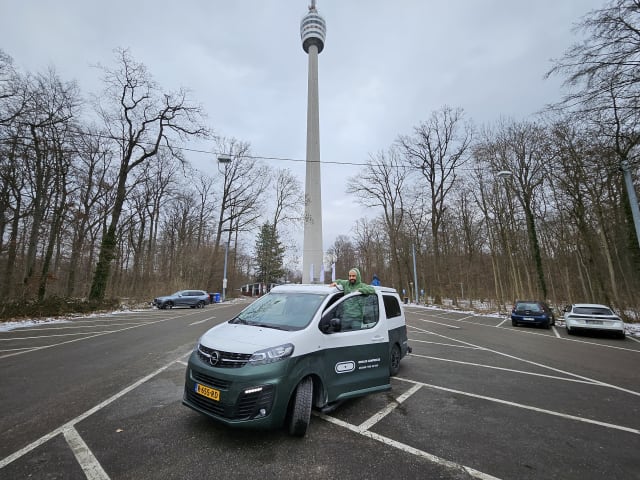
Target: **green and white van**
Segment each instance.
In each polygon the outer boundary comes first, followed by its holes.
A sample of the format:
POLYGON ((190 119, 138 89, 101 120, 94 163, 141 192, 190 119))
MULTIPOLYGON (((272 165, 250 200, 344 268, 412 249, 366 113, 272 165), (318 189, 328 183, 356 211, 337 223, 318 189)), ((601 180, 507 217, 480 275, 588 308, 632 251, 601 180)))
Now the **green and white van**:
POLYGON ((183 402, 186 406, 228 425, 246 427, 275 428, 286 424, 291 434, 303 437, 308 427, 312 408, 330 411, 344 400, 390 389, 390 377, 398 372, 401 360, 409 351, 405 319, 399 296, 393 288, 375 287, 375 294, 365 295, 356 292, 346 295, 339 288, 322 285, 287 285, 273 288, 271 292, 257 300, 232 319, 210 329, 199 340, 188 361, 183 402), (362 311, 362 316, 354 319, 354 311, 362 311))

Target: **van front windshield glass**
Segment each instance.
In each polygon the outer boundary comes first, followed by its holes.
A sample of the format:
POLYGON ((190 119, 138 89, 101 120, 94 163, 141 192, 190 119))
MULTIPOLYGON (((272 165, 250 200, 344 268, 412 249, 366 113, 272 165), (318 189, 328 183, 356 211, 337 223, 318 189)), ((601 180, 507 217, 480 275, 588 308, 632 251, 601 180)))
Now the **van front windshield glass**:
POLYGON ((275 293, 271 292, 256 301, 244 310, 236 317, 229 322, 232 323, 246 324, 291 331, 304 329, 309 323, 325 298, 325 294, 307 293, 275 293))

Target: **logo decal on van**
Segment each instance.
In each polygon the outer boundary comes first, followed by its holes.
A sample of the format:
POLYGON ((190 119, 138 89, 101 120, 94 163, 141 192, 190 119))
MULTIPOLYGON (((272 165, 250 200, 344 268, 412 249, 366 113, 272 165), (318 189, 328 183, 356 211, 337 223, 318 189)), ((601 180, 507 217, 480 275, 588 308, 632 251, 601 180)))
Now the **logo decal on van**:
POLYGON ((355 370, 356 366, 354 361, 346 361, 344 362, 340 362, 335 365, 335 372, 339 374, 351 372, 355 370))

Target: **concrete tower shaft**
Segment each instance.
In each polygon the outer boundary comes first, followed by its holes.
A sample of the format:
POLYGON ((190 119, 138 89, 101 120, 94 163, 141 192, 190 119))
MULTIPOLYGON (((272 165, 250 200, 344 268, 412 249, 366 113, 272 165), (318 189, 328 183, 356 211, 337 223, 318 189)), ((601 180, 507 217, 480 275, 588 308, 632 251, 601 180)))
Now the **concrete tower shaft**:
POLYGON ((307 124, 306 174, 305 185, 305 214, 303 256, 303 283, 316 283, 320 281, 323 261, 322 232, 321 176, 320 159, 319 114, 318 63, 318 55, 324 46, 326 28, 324 20, 318 13, 315 7, 315 0, 312 0, 309 12, 301 21, 301 36, 303 48, 308 55, 308 91, 307 124))

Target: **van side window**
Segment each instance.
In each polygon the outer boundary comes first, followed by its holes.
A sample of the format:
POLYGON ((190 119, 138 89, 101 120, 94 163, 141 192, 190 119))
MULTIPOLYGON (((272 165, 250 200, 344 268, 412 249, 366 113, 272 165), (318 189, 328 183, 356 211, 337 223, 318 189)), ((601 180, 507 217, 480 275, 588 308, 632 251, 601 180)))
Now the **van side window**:
POLYGON ((400 316, 402 315, 401 308, 397 298, 395 296, 387 295, 383 295, 383 300, 386 316, 388 319, 400 316))
POLYGON ((329 327, 328 322, 326 325, 321 322, 320 328, 324 333, 345 332, 375 327, 379 318, 378 295, 358 295, 346 299, 338 305, 326 310, 324 315, 336 319, 340 320, 339 325, 329 327))

